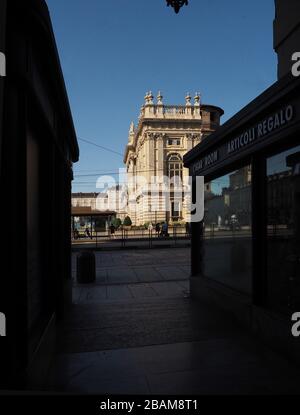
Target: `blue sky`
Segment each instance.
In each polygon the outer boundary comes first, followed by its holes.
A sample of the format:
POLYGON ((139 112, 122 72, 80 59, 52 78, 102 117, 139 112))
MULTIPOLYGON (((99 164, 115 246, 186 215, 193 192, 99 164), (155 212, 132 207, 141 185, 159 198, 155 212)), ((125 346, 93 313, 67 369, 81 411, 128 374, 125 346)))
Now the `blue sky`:
MULTIPOLYGON (((209 0, 190 0, 188 7, 184 7, 177 16, 171 8, 167 8, 164 0, 46 0, 50 11, 76 130, 78 137, 94 142, 123 154, 131 120, 136 122, 145 92, 151 90, 155 96, 161 89, 166 104, 184 104, 185 92, 201 91, 203 103, 221 106, 225 111, 224 122, 251 100, 276 81, 276 56, 272 48, 273 38, 274 0, 209 0)), ((80 161, 74 166, 75 178, 72 191, 96 191, 96 174, 115 172, 123 166, 123 157, 80 141, 80 161)))

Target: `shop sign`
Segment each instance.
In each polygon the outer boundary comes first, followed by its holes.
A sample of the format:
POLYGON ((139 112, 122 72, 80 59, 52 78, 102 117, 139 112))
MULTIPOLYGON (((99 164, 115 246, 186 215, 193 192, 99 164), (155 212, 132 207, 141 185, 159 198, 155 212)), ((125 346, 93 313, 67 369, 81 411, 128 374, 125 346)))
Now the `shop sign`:
POLYGON ((281 129, 289 124, 293 119, 295 115, 295 111, 293 105, 287 105, 271 115, 267 117, 255 125, 250 127, 234 138, 228 141, 217 149, 202 158, 194 163, 191 168, 192 174, 195 174, 200 171, 212 166, 234 154, 237 154, 245 149, 266 138, 274 132, 281 129))
POLYGON ((255 140, 263 138, 267 136, 274 131, 281 128, 290 122, 293 118, 294 114, 294 110, 292 105, 290 105, 285 108, 270 116, 259 123, 252 128, 244 132, 240 135, 234 139, 228 142, 227 150, 227 154, 231 154, 236 152, 245 147, 249 146, 255 140))

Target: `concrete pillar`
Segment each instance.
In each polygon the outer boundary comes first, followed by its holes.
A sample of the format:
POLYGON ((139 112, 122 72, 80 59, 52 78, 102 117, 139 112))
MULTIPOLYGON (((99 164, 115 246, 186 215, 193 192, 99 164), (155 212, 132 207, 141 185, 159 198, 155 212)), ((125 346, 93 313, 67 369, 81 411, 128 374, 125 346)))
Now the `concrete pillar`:
MULTIPOLYGON (((192 222, 191 225, 191 276, 193 277, 202 276, 204 273, 204 221, 198 222, 192 222)), ((192 199, 194 205, 196 202, 196 178, 194 178, 192 186, 192 199)))
POLYGON ((191 223, 191 276, 193 277, 202 276, 204 273, 204 225, 203 221, 199 222, 191 223))

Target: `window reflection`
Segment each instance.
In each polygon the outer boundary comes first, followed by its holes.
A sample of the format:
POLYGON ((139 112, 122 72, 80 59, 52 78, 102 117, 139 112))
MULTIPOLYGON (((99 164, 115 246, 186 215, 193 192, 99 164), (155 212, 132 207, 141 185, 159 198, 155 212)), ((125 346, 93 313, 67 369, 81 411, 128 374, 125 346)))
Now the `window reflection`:
POLYGON ((205 276, 219 281, 241 292, 247 293, 251 293, 251 267, 252 269, 251 238, 252 234, 251 227, 251 166, 246 166, 225 176, 215 179, 206 187, 205 198, 205 216, 204 220, 205 228, 205 276))
POLYGON ((285 313, 295 309, 300 306, 300 223, 299 219, 300 209, 300 146, 274 156, 267 160, 267 217, 268 243, 267 256, 268 278, 268 305, 272 308, 285 313))

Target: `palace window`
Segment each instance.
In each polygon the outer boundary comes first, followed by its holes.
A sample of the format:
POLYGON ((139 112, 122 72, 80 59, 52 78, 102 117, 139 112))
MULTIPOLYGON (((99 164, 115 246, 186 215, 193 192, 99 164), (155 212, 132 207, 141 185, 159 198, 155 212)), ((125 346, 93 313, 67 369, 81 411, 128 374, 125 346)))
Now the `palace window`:
POLYGON ((168 159, 168 175, 170 179, 175 181, 171 182, 170 193, 170 199, 171 213, 170 211, 172 221, 179 221, 182 216, 181 208, 182 206, 183 196, 182 192, 175 189, 176 184, 178 177, 182 182, 182 177, 183 167, 182 158, 177 154, 171 154, 168 159))
POLYGON ((181 139, 168 139, 168 146, 181 146, 181 139))
POLYGON ((169 156, 168 161, 168 175, 170 179, 176 176, 180 177, 182 180, 182 176, 183 164, 180 155, 176 154, 173 154, 169 156))

